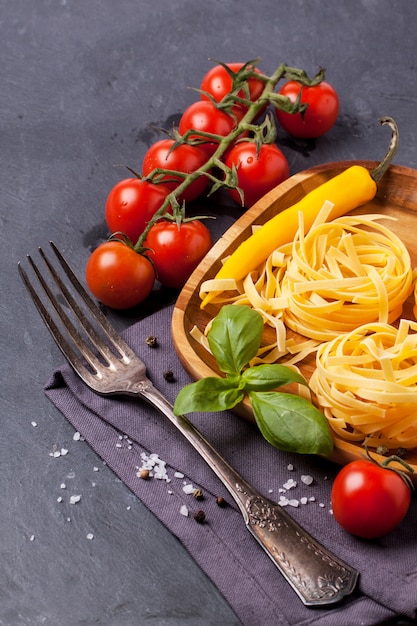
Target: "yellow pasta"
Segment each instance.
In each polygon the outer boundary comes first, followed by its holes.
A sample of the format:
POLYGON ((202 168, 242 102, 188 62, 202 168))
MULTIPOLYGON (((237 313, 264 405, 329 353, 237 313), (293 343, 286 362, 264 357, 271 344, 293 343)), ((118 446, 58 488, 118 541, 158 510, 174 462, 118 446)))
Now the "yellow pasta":
POLYGON ((326 223, 331 204, 326 203, 308 233, 304 233, 303 217, 300 213, 299 228, 294 242, 286 244, 272 253, 263 265, 240 281, 210 280, 201 285, 201 297, 211 291, 219 294, 212 301, 218 304, 234 303, 251 306, 263 316, 265 324, 275 329, 276 341, 265 347, 255 362, 271 362, 291 353, 286 336, 287 327, 310 341, 299 344, 297 353, 291 355, 290 363, 296 363, 313 351, 320 342, 328 341, 342 333, 349 332, 363 324, 375 321, 389 324, 401 316, 403 304, 413 289, 413 276, 409 253, 399 238, 377 220, 390 219, 379 215, 345 216, 326 223))
POLYGON ((284 312, 284 323, 299 334, 321 341, 327 341, 341 333, 349 332, 361 324, 376 321, 390 324, 401 315, 403 304, 411 292, 413 276, 409 254, 405 246, 395 234, 377 221, 381 216, 370 215, 366 216, 345 216, 331 222, 318 225, 304 236, 300 236, 294 244, 281 287, 288 300, 288 305, 284 312))
POLYGON ((310 387, 319 406, 335 432, 344 439, 356 442, 366 442, 369 447, 412 448, 417 446, 417 322, 401 319, 398 328, 386 323, 372 323, 363 325, 351 332, 340 335, 334 339, 319 346, 316 356, 316 368, 310 380, 310 387))
POLYGON ((211 291, 217 294, 211 301, 220 305, 225 303, 244 304, 258 310, 270 330, 265 336, 275 338, 262 347, 251 364, 281 362, 294 366, 316 351, 316 368, 310 381, 310 389, 333 429, 343 439, 354 442, 366 442, 369 447, 385 446, 392 449, 417 447, 417 322, 401 319, 404 302, 414 292, 414 314, 417 318, 417 270, 412 269, 408 251, 400 239, 379 220, 394 219, 380 215, 343 216, 330 222, 326 222, 331 205, 326 203, 308 232, 304 232, 303 215, 299 216, 299 228, 294 241, 275 250, 261 266, 239 281, 221 280, 206 281, 201 288, 201 297, 211 291), (296 333, 297 340, 290 336, 288 328, 296 333), (399 320, 398 329, 392 324, 399 320))

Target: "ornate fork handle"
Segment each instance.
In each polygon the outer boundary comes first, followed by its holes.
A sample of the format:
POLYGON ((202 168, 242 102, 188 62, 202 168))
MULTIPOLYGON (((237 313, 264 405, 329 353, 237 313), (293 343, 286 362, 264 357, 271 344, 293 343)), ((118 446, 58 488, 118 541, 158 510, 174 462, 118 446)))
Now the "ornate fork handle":
POLYGON ((334 555, 320 544, 306 531, 280 506, 263 496, 244 480, 211 445, 191 422, 185 416, 174 416, 172 404, 147 380, 142 380, 132 384, 127 393, 131 395, 140 395, 160 411, 173 423, 200 454, 223 483, 237 504, 243 516, 247 528, 257 540, 306 606, 321 606, 336 603, 354 590, 359 573, 334 555))

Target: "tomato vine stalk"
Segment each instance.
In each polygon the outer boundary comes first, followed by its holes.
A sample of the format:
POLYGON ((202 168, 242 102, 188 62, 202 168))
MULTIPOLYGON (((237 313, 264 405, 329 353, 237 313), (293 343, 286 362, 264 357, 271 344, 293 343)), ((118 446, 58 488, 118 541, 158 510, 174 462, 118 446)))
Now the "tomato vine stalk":
POLYGON ((175 141, 172 150, 183 143, 194 145, 208 141, 214 141, 218 144, 215 151, 200 168, 190 173, 186 173, 158 168, 143 179, 158 183, 170 177, 176 182, 179 176, 183 181, 166 197, 164 202, 150 221, 134 246, 137 251, 141 249, 149 231, 155 223, 168 213, 168 208, 171 207, 174 215, 178 215, 181 208, 178 198, 200 176, 206 176, 212 184, 209 195, 222 187, 226 187, 238 189, 236 168, 229 169, 220 159, 232 144, 237 141, 242 134, 249 132, 253 133, 253 139, 259 147, 263 143, 272 143, 275 139, 275 126, 271 116, 267 115, 262 124, 255 124, 256 119, 266 106, 270 104, 290 113, 304 113, 308 105, 301 103, 300 98, 293 102, 287 97, 274 92, 279 80, 297 80, 302 85, 312 86, 320 83, 324 78, 324 69, 320 70, 311 80, 304 70, 282 64, 269 76, 254 71, 258 59, 247 63, 237 72, 233 74, 233 89, 218 103, 214 103, 219 109, 231 111, 233 105, 245 106, 246 111, 242 118, 238 120, 234 129, 226 137, 198 131, 199 138, 195 139, 195 131, 189 131, 182 137, 175 131, 175 141), (248 82, 250 78, 261 79, 264 83, 263 92, 255 102, 243 97, 249 94, 248 82), (221 172, 219 176, 213 175, 213 169, 221 172), (244 96, 239 95, 243 90, 244 96), (189 137, 193 134, 194 138, 189 137))

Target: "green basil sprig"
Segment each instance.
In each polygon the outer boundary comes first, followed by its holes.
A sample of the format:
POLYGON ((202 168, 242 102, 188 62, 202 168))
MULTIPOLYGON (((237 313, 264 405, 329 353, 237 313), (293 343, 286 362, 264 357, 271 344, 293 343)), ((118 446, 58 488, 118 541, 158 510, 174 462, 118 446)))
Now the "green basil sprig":
POLYGON ((323 414, 308 400, 295 394, 275 391, 280 386, 294 382, 308 386, 307 381, 298 373, 287 366, 279 364, 265 364, 249 367, 249 363, 256 355, 261 344, 263 328, 263 320, 259 313, 244 305, 224 305, 213 321, 207 336, 210 348, 224 377, 205 377, 182 388, 177 397, 174 406, 174 413, 178 415, 194 412, 216 412, 231 409, 248 397, 260 432, 271 445, 286 451, 308 454, 330 455, 333 449, 333 441, 329 426, 323 414))

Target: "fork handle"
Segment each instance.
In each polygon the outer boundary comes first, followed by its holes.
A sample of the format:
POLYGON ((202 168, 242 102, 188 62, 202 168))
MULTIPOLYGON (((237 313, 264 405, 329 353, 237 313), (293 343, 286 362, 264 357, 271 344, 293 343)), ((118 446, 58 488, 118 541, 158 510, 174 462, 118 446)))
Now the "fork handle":
POLYGON ((223 483, 239 507, 247 528, 257 540, 306 606, 321 606, 336 603, 354 590, 359 573, 334 555, 319 543, 286 512, 283 508, 261 494, 245 481, 211 445, 191 422, 184 416, 176 416, 173 411, 173 406, 162 393, 151 384, 142 382, 133 385, 132 392, 141 396, 160 411, 175 425, 207 463, 223 483))

